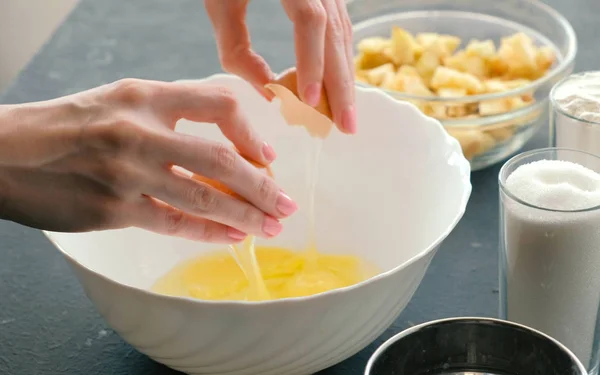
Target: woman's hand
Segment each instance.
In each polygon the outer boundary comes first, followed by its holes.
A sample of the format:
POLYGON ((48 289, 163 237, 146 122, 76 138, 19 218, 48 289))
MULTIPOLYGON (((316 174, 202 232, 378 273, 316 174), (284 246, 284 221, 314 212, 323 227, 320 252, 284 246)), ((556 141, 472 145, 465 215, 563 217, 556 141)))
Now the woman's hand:
POLYGON ((182 118, 200 122, 216 123, 227 138, 246 156, 266 165, 275 160, 275 152, 253 130, 239 109, 236 100, 227 89, 201 84, 159 82, 127 79, 78 94, 45 102, 0 107, 0 217, 39 229, 74 232, 138 226, 155 232, 204 241, 228 243, 239 242, 249 233, 269 238, 276 235, 283 229, 278 219, 291 215, 297 208, 295 203, 283 193, 274 181, 249 163, 229 146, 174 131, 175 123, 182 118), (222 182, 249 201, 245 203, 170 168, 174 165, 222 182))
MULTIPOLYGON (((354 90, 352 29, 344 0, 281 0, 286 13, 294 24, 295 44, 298 75, 298 88, 302 100, 313 107, 318 103, 322 85, 324 84, 335 121, 341 131, 350 134, 356 133, 356 119, 354 101, 354 90)), ((249 0, 205 0, 205 6, 215 30, 221 63, 224 69, 245 79, 251 83, 270 100, 271 95, 262 88, 273 79, 274 75, 266 62, 252 50, 249 33, 245 22, 246 10, 249 0)))

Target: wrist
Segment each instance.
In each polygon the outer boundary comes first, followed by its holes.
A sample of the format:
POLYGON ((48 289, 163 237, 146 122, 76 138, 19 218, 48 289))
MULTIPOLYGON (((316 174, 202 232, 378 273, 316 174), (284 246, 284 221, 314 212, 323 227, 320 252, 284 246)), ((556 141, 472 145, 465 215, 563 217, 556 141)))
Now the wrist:
MULTIPOLYGON (((0 219, 7 219, 7 203, 10 198, 8 179, 6 168, 6 165, 0 162, 0 219)), ((8 105, 0 105, 0 138, 2 137, 2 129, 7 127, 9 122, 8 118, 8 114, 12 107, 8 105)), ((3 141, 0 139, 0 145, 3 141)))
MULTIPOLYGON (((6 166, 0 163, 0 219, 4 219, 7 217, 6 210, 6 206, 9 199, 9 192, 7 176, 6 170, 6 166)), ((8 127, 8 114, 12 106, 6 105, 0 105, 0 139, 2 136, 2 129, 8 127)), ((2 144, 1 138, 0 140, 0 144, 2 144)))
POLYGON ((47 163, 58 160, 76 151, 81 133, 81 129, 85 119, 86 113, 76 100, 67 97, 47 101, 4 106, 0 106, 0 167, 17 168, 43 168, 47 163))
POLYGON ((0 220, 8 218, 7 209, 7 203, 9 200, 9 192, 8 183, 2 171, 0 166, 0 220))

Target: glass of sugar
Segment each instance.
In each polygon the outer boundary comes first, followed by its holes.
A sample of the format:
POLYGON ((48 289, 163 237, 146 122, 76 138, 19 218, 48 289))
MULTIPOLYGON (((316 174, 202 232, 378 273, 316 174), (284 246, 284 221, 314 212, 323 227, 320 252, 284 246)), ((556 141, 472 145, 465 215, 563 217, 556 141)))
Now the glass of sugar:
POLYGON ((500 210, 500 318, 525 325, 546 333, 566 345, 580 360, 592 375, 598 374, 600 329, 599 309, 600 303, 600 156, 574 149, 547 148, 526 152, 516 156, 505 163, 499 174, 500 210))
POLYGON ((550 147, 570 148, 600 155, 600 71, 589 71, 571 75, 558 82, 550 92, 550 121, 550 147))

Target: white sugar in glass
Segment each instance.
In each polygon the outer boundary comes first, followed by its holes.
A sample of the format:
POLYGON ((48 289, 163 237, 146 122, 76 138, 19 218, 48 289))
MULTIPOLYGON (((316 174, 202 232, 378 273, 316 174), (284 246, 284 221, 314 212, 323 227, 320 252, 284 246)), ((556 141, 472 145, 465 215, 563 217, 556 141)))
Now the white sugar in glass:
POLYGON ((582 151, 553 148, 548 148, 524 153, 514 157, 502 167, 499 178, 500 190, 500 314, 502 318, 532 327, 554 337, 568 347, 581 361, 592 375, 598 374, 598 315, 600 300, 600 157, 582 151))

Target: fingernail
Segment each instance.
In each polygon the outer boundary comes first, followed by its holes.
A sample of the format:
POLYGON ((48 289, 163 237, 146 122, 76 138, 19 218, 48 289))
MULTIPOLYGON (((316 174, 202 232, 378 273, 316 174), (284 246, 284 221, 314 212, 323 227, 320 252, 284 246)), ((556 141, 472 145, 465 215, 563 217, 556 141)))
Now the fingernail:
POLYGON ((228 227, 227 230, 227 236, 232 239, 237 241, 242 240, 247 237, 247 234, 236 229, 231 227, 228 227))
POLYGON ((275 94, 269 90, 263 90, 263 96, 268 100, 266 101, 273 102, 271 101, 275 98, 275 94))
POLYGON ((279 212, 284 216, 288 216, 294 213, 298 208, 297 204, 288 196, 284 193, 280 192, 276 202, 276 207, 279 212))
POLYGON ((353 105, 351 105, 342 111, 342 127, 347 133, 351 134, 355 134, 357 130, 357 123, 355 109, 353 105))
POLYGON ((307 104, 313 107, 317 105, 320 99, 321 89, 321 84, 319 83, 311 83, 305 88, 304 95, 304 99, 306 103, 307 104))
POLYGON ((271 102, 275 96, 270 90, 255 84, 252 84, 252 85, 267 101, 271 102))
POLYGON ((277 156, 272 146, 265 142, 263 143, 262 152, 264 157, 269 163, 275 160, 277 156))
POLYGON ((265 216, 262 229, 265 234, 270 237, 273 237, 277 235, 282 231, 283 227, 281 223, 274 218, 269 216, 265 216))

